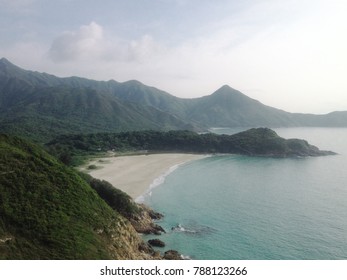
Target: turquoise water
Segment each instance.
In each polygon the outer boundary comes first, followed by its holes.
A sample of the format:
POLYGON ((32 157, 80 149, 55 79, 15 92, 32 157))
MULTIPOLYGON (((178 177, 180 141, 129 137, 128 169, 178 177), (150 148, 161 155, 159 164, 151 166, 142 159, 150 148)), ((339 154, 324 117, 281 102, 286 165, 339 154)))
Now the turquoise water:
MULTIPOLYGON (((188 163, 178 168, 166 177, 164 182, 153 190, 151 196, 146 198, 146 203, 164 214, 165 218, 160 223, 168 232, 160 237, 167 245, 165 250, 175 249, 191 259, 323 259, 347 259, 347 129, 305 128, 291 128, 289 129, 275 129, 279 135, 288 138, 303 138, 323 149, 328 149, 339 153, 339 155, 313 158, 300 158, 282 159, 250 157, 234 155, 217 155, 188 163)), ((218 130, 222 133, 231 133, 231 130, 218 130)))

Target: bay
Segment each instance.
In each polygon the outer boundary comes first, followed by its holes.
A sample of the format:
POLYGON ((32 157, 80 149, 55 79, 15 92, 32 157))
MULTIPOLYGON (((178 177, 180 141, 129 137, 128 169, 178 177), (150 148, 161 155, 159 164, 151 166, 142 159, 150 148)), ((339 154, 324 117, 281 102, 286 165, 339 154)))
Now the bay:
MULTIPOLYGON (((146 198, 146 203, 166 216, 159 224, 168 232, 160 237, 167 245, 165 250, 174 249, 191 259, 251 259, 296 259, 300 260, 311 259, 347 259, 347 174, 345 170, 347 165, 347 129, 341 128, 280 128, 275 130, 281 137, 305 139, 322 149, 335 151, 339 154, 334 156, 299 158, 268 158, 233 155, 215 155, 183 165, 167 176, 162 184, 153 190, 150 196, 146 198)), ((218 128, 218 133, 232 134, 238 131, 218 128)))

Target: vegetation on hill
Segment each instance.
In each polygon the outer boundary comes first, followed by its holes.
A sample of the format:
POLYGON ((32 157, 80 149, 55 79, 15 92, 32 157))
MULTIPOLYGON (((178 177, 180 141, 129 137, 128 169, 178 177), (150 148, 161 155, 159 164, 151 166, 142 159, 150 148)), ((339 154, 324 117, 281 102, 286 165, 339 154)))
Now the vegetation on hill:
POLYGON ((157 108, 123 100, 108 92, 109 87, 117 86, 116 82, 105 83, 79 78, 59 78, 49 75, 23 70, 6 61, 0 60, 0 132, 12 134, 42 142, 48 141, 53 137, 61 134, 78 133, 113 132, 149 129, 163 130, 178 129, 195 129, 193 126, 173 115, 157 108))
MULTIPOLYGON (((148 250, 128 220, 123 217, 132 212, 133 203, 129 203, 125 194, 112 190, 113 199, 110 203, 111 207, 91 188, 90 184, 72 169, 60 163, 41 148, 15 137, 0 134, 0 259, 137 259, 150 258, 148 250)), ((98 190, 101 187, 93 187, 98 190)), ((92 184, 96 182, 88 182, 92 184)))
POLYGON ((0 115, 1 130, 14 134, 44 142, 59 134, 78 133, 111 132, 133 130, 141 130, 145 128, 156 129, 165 129, 188 128, 192 127, 177 118, 154 108, 142 106, 134 103, 126 103, 117 99, 116 97, 105 94, 92 89, 80 89, 65 87, 51 87, 49 88, 34 88, 23 96, 16 102, 12 99, 1 107, 0 115))
POLYGON ((60 78, 47 74, 24 70, 0 58, 0 131, 41 142, 49 142, 46 146, 51 156, 41 147, 16 137, 0 134, 0 259, 134 259, 153 258, 154 253, 139 237, 136 232, 149 233, 159 233, 164 230, 152 223, 152 218, 160 218, 160 214, 156 213, 144 206, 136 204, 128 195, 104 181, 97 180, 85 174, 80 174, 66 165, 78 165, 83 157, 109 151, 122 152, 127 151, 213 153, 233 153, 246 155, 283 157, 292 156, 316 156, 333 153, 322 151, 303 140, 281 138, 272 130, 265 128, 252 129, 235 135, 197 134, 193 130, 205 130, 211 126, 287 126, 304 125, 347 126, 347 112, 337 112, 320 116, 289 113, 266 106, 227 86, 223 87, 210 96, 192 99, 182 99, 135 81, 120 83, 115 81, 101 82, 76 77, 60 78))
POLYGON ((0 60, 0 132, 15 134, 42 142, 48 141, 60 134, 111 132, 116 132, 138 130, 170 130, 185 129, 197 131, 205 131, 210 127, 253 127, 262 126, 271 127, 304 126, 347 126, 347 112, 336 112, 324 115, 293 114, 267 106, 255 100, 228 86, 223 86, 211 95, 199 98, 187 99, 178 98, 158 89, 144 85, 137 81, 129 81, 121 84, 115 81, 95 81, 77 77, 59 78, 48 74, 24 70, 12 64, 4 58, 0 60))
POLYGON ((84 173, 80 173, 80 175, 98 194, 110 207, 128 219, 131 219, 138 216, 142 210, 140 206, 134 202, 130 196, 124 192, 116 188, 108 182, 103 180, 99 180, 94 178, 89 175, 84 173))
POLYGON ((157 212, 142 204, 137 204, 129 195, 122 191, 116 188, 106 181, 93 178, 89 175, 84 173, 80 173, 81 177, 85 179, 88 183, 108 205, 122 215, 123 217, 127 218, 138 233, 149 234, 155 234, 159 235, 163 232, 166 232, 163 228, 153 222, 153 220, 161 219, 163 215, 157 212))
POLYGON ((112 150, 118 152, 129 151, 170 152, 211 153, 231 153, 247 155, 284 157, 293 156, 315 156, 329 154, 330 152, 321 151, 316 147, 309 144, 305 140, 293 139, 286 140, 280 137, 272 130, 267 128, 257 128, 248 130, 234 135, 200 134, 190 131, 171 131, 167 132, 155 131, 139 131, 119 133, 106 133, 83 135, 70 135, 58 137, 47 144, 49 151, 68 164, 76 164, 76 157, 98 153, 112 150))

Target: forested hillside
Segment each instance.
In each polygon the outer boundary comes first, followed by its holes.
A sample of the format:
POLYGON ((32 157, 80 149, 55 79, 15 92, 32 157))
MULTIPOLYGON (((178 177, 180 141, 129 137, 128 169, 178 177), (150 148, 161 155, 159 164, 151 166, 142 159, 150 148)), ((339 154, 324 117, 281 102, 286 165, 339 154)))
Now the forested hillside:
MULTIPOLYGON (((101 198, 88 182, 73 170, 59 162, 40 148, 18 138, 0 135, 0 259, 137 259, 152 258, 152 253, 136 232, 123 213, 130 215, 132 207, 127 195, 114 191, 111 196, 114 202, 109 205, 101 198), (117 201, 117 207, 112 210, 111 206, 117 201)), ((103 189, 103 184, 99 185, 99 191, 103 189)))
POLYGON ((52 75, 25 70, 18 67, 3 58, 0 62, 0 131, 33 139, 41 142, 45 142, 61 134, 134 131, 132 130, 159 130, 163 131, 176 130, 208 131, 209 127, 257 127, 262 126, 271 127, 306 126, 347 126, 347 112, 335 112, 325 115, 301 114, 294 114, 267 106, 226 85, 222 87, 210 95, 198 98, 188 99, 178 98, 156 88, 147 86, 135 80, 122 83, 113 80, 107 81, 96 81, 77 77, 59 78, 52 75))
POLYGON ((167 132, 153 131, 141 131, 118 133, 106 133, 83 135, 69 135, 57 137, 46 145, 47 149, 57 157, 69 164, 76 164, 78 157, 110 151, 119 152, 130 151, 153 152, 178 152, 201 153, 230 153, 254 156, 270 156, 279 157, 302 156, 317 156, 330 154, 334 154, 326 151, 321 151, 316 147, 309 144, 304 140, 296 139, 285 139, 278 136, 273 130, 265 128, 258 128, 249 130, 233 135, 219 135, 211 133, 201 134, 189 131, 171 131, 167 132))

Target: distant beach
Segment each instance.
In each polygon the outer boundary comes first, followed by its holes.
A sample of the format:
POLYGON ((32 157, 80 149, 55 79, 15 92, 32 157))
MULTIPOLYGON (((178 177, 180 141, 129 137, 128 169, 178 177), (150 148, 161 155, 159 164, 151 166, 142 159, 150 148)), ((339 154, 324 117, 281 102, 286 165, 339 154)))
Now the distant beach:
POLYGON ((191 154, 183 154, 170 153, 166 154, 155 154, 141 155, 119 156, 100 158, 94 160, 88 163, 86 167, 82 168, 82 171, 87 172, 93 177, 98 179, 107 181, 117 188, 125 192, 134 199, 138 199, 143 195, 149 191, 150 187, 154 184, 159 184, 162 179, 179 165, 186 163, 190 161, 200 159, 206 157, 205 155, 191 154), (88 169, 88 166, 94 166, 95 169, 88 169))

